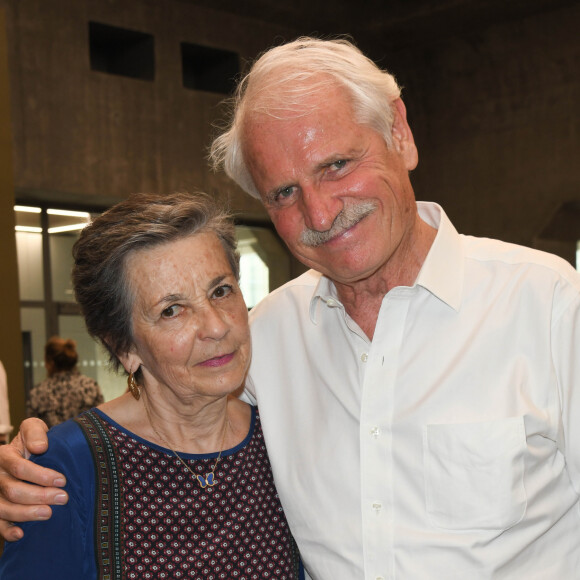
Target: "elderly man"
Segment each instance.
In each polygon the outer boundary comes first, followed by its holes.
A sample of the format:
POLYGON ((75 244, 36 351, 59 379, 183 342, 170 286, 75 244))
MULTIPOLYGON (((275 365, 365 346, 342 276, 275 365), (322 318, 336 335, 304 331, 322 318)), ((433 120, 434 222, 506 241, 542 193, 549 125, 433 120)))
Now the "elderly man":
MULTIPOLYGON (((459 235, 438 205, 416 202, 409 175, 419 159, 396 81, 347 42, 301 39, 264 53, 241 83, 231 127, 212 146, 213 159, 250 194, 261 198, 278 231, 294 255, 312 270, 269 295, 251 314, 254 357, 247 386, 261 408, 263 426, 280 496, 311 577, 321 579, 576 579, 580 569, 580 422, 572 419, 580 414, 580 276, 567 264, 556 257, 501 242, 459 235)), ((6 497, 22 503, 53 503, 59 489, 31 490, 5 474, 1 483, 6 497)), ((38 472, 19 457, 13 447, 0 452, 3 467, 19 477, 54 486, 55 472, 38 472)), ((46 517, 46 506, 14 506, 3 500, 0 515, 13 520, 46 517)), ((29 426, 26 439, 43 443, 38 427, 29 426)), ((2 528, 11 539, 19 530, 2 528)))

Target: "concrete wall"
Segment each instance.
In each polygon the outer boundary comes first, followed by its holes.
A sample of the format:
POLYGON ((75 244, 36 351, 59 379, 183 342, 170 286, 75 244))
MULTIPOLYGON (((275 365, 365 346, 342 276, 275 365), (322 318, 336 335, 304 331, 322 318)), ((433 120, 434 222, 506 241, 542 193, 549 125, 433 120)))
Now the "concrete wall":
POLYGON ((204 189, 231 200, 233 207, 253 218, 266 218, 261 205, 244 195, 237 195, 230 183, 208 171, 205 157, 213 122, 221 115, 219 104, 224 95, 185 89, 182 83, 180 42, 189 42, 238 52, 242 59, 252 56, 274 41, 276 35, 293 33, 195 7, 177 0, 112 0, 6 0, 12 84, 15 183, 18 199, 58 199, 104 206, 135 191, 161 191, 204 189), (155 41, 155 81, 138 80, 91 70, 89 56, 89 21, 153 34, 155 41))
MULTIPOLYGON (((106 205, 133 191, 168 191, 201 188, 228 199, 233 207, 252 219, 266 219, 260 204, 241 194, 226 179, 208 172, 205 157, 213 122, 222 117, 221 95, 189 90, 182 87, 179 45, 184 41, 235 51, 248 60, 270 45, 303 32, 234 17, 175 0, 0 0, 7 8, 13 125, 16 196, 20 199, 49 198, 106 205), (156 76, 153 83, 92 71, 89 64, 88 31, 89 20, 150 33, 155 37, 156 76)), ((366 38, 354 39, 394 72, 405 88, 404 97, 420 152, 420 164, 413 177, 418 198, 441 202, 462 231, 533 245, 538 243, 537 236, 563 201, 580 198, 579 117, 575 110, 580 94, 580 5, 576 3, 522 19, 496 22, 426 45, 406 45, 400 50, 365 44, 366 38)))
POLYGON ((5 13, 5 21, 0 21, 0 41, 6 39, 0 54, 5 66, 0 66, 0 111, 2 123, 0 134, 0 245, 1 254, 0 267, 0 355, 8 374, 13 423, 17 426, 24 415, 23 373, 13 206, 15 202, 57 202, 102 209, 136 191, 205 190, 228 202, 231 208, 255 224, 268 220, 261 204, 236 189, 224 176, 209 172, 205 158, 213 123, 224 114, 219 105, 224 96, 183 88, 180 42, 186 42, 239 52, 242 62, 274 42, 276 35, 294 36, 294 32, 197 8, 177 0, 0 0, 0 12, 5 13), (153 82, 91 71, 89 49, 89 21, 150 33, 154 36, 156 72, 153 82))
MULTIPOLYGON (((502 22, 427 46, 411 48, 385 56, 385 64, 392 62, 391 68, 405 88, 403 95, 420 153, 420 162, 413 179, 418 199, 434 200, 442 204, 460 231, 549 249, 573 261, 575 248, 574 242, 554 243, 537 238, 563 201, 580 200, 580 57, 580 3, 517 21, 502 22)), ((580 239, 580 222, 576 221, 576 239, 580 239)), ((571 235, 562 232, 563 241, 571 235)))
MULTIPOLYGON (((8 213, 14 198, 21 202, 41 200, 102 208, 135 191, 205 190, 228 201, 232 208, 254 222, 268 219, 260 204, 237 190, 229 181, 208 171, 205 158, 213 123, 223 115, 220 95, 186 89, 182 85, 180 42, 190 42, 238 52, 243 62, 273 44, 306 32, 235 17, 177 0, 0 0, 0 8, 5 8, 10 90, 5 79, 2 90, 11 102, 11 110, 4 109, 12 130, 12 150, 2 149, 3 162, 13 157, 13 186, 8 172, 0 194, 3 211, 8 213), (138 80, 92 71, 90 66, 88 25, 90 21, 146 32, 155 37, 156 80, 138 80)), ((399 48, 355 37, 356 42, 396 75, 404 87, 404 97, 420 153, 420 164, 413 177, 417 198, 441 202, 460 231, 546 248, 573 261, 574 231, 544 239, 539 236, 565 201, 580 201, 580 119, 577 112, 580 94, 580 5, 576 3, 517 19, 491 21, 428 44, 413 41, 399 48)), ((0 308, 6 337, 21 334, 11 306, 5 300, 0 308)), ((4 264, 14 264, 14 246, 2 246, 4 264)))
POLYGON ((11 420, 13 424, 23 416, 25 403, 24 391, 21 387, 23 383, 22 346, 20 338, 19 299, 18 273, 16 255, 16 242, 14 234, 14 215, 13 142, 10 127, 10 109, 7 46, 5 31, 5 15, 0 6, 0 299, 0 358, 6 370, 10 403, 11 420))

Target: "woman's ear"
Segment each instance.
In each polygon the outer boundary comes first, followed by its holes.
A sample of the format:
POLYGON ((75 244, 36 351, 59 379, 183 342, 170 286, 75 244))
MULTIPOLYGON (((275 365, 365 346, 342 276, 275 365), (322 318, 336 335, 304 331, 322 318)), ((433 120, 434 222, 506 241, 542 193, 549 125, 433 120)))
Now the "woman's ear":
MULTIPOLYGON (((136 352, 134 345, 131 346, 128 352, 119 354, 120 353, 114 353, 128 374, 132 372, 136 372, 142 363, 141 359, 136 352)), ((105 342, 109 348, 110 352, 114 352, 114 348, 112 350, 110 341, 105 339, 104 343, 105 342)))
POLYGON ((408 171, 414 170, 418 163, 418 152, 415 144, 413 135, 407 120, 406 112, 406 108, 402 100, 399 98, 393 102, 394 114, 392 129, 392 136, 393 148, 402 158, 408 171))
POLYGON ((142 364, 140 357, 133 351, 129 352, 118 356, 121 363, 127 372, 128 374, 132 372, 136 372, 142 364))

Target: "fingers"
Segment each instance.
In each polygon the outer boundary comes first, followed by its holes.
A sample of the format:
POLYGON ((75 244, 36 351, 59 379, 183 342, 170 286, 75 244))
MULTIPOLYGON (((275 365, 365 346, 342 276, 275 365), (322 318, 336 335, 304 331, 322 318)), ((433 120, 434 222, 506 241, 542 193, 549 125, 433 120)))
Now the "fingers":
POLYGON ((0 534, 5 540, 10 542, 19 540, 23 537, 23 533, 22 529, 11 523, 0 519, 0 534))
MULTIPOLYGON (((7 511, 10 510, 16 510, 19 506, 60 505, 66 504, 68 500, 68 495, 64 490, 58 487, 44 487, 27 483, 13 477, 9 474, 5 472, 0 472, 0 518, 18 521, 26 521, 30 518, 14 515, 21 512, 7 511)), ((54 471, 43 467, 33 466, 43 471, 43 476, 34 478, 46 481, 64 481, 64 478, 54 471)), ((29 481, 31 478, 24 477, 29 481)), ((47 518, 51 515, 47 513, 47 518)))
POLYGON ((27 505, 14 504, 0 498, 0 515, 2 519, 0 519, 0 535, 7 541, 16 541, 23 537, 23 530, 14 523, 24 521, 44 521, 49 519, 52 515, 52 511, 50 507, 46 505, 35 505, 31 506, 27 505))
POLYGON ((15 504, 10 504, 0 499, 0 514, 9 514, 6 519, 0 519, 0 534, 6 541, 15 541, 21 539, 24 535, 22 529, 15 524, 16 521, 43 521, 49 519, 52 514, 52 509, 48 506, 27 506, 15 504), (5 510, 4 506, 7 506, 5 510))
POLYGON ((48 449, 48 439, 46 434, 48 430, 47 426, 44 422, 37 418, 29 418, 21 423, 20 430, 13 443, 18 446, 24 457, 29 457, 30 454, 42 454, 48 449))
MULTIPOLYGON (((51 517, 52 511, 48 504, 59 505, 67 504, 68 494, 58 487, 41 487, 22 482, 5 473, 0 473, 0 534, 8 541, 14 541, 20 539, 23 535, 22 529, 16 526, 12 522, 35 521, 44 521, 51 517)), ((40 468, 49 473, 45 479, 63 479, 57 473, 48 469, 40 468)), ((21 461, 29 462, 21 458, 21 461)))
POLYGON ((47 449, 46 426, 40 420, 28 420, 23 423, 21 431, 11 444, 0 446, 0 533, 8 542, 20 539, 23 534, 22 529, 12 523, 15 522, 48 520, 53 512, 48 505, 62 505, 67 503, 68 495, 60 488, 66 484, 65 477, 53 470, 38 465, 22 457, 29 452, 39 453, 47 449))
POLYGON ((18 440, 19 434, 15 440, 14 444, 0 446, 0 495, 14 502, 31 504, 36 503, 54 503, 54 501, 44 501, 47 497, 52 500, 55 495, 54 491, 49 494, 45 488, 28 485, 16 480, 22 480, 43 486, 62 487, 66 484, 65 477, 53 470, 38 465, 22 457, 21 450, 21 444, 18 440))

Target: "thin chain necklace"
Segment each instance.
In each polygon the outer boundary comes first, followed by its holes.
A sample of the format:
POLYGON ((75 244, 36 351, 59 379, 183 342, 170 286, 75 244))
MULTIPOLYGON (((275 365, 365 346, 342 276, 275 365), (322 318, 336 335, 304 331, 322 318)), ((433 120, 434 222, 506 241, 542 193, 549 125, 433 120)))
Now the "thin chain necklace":
POLYGON ((199 484, 202 489, 214 486, 216 483, 214 474, 221 457, 227 429, 229 422, 227 415, 227 406, 226 409, 226 419, 224 422, 224 426, 220 451, 211 471, 204 476, 199 474, 196 474, 189 466, 171 446, 167 441, 166 438, 162 436, 153 424, 148 405, 144 397, 143 401, 148 419, 151 427, 156 435, 172 452, 185 468, 190 472, 193 477, 199 484))

